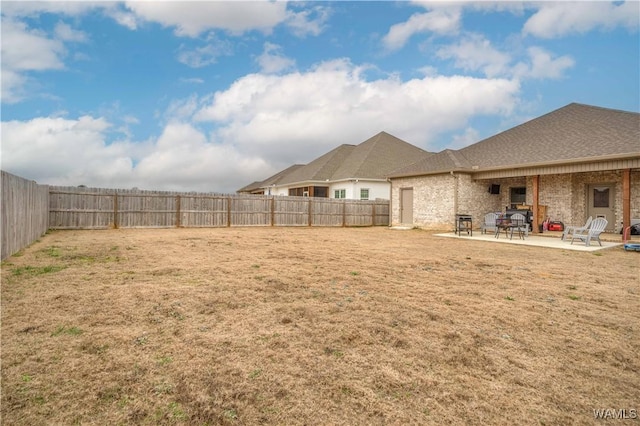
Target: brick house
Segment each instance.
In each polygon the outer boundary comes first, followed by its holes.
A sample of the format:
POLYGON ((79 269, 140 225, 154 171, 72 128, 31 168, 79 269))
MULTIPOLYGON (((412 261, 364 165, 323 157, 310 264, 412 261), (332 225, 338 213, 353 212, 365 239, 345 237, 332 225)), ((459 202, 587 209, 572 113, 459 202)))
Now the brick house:
POLYGON ((547 217, 561 221, 567 225, 583 224, 588 216, 604 216, 609 221, 608 231, 620 232, 621 227, 640 220, 640 114, 573 103, 459 150, 445 150, 391 173, 391 225, 409 225, 428 229, 449 230, 455 228, 455 214, 471 214, 476 228, 487 212, 503 212, 507 209, 526 206, 532 210, 532 227, 535 233, 540 223, 547 217))
POLYGON ((305 165, 294 165, 262 181, 253 183, 238 190, 239 193, 266 195, 302 196, 329 198, 357 199, 362 200, 389 199, 391 186, 386 175, 397 168, 432 154, 385 132, 381 132, 357 145, 343 144, 305 165))

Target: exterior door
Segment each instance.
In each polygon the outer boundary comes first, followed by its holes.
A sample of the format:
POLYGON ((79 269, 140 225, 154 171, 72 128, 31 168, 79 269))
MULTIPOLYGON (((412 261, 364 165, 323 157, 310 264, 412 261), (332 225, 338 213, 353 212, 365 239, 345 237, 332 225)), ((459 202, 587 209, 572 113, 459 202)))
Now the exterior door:
POLYGON ((400 214, 401 224, 413 224, 413 188, 402 188, 401 191, 400 214))
POLYGON ((594 219, 598 217, 604 217, 608 222, 607 229, 610 230, 615 229, 614 195, 614 186, 610 184, 595 184, 593 185, 589 185, 588 190, 587 216, 592 216, 594 219))

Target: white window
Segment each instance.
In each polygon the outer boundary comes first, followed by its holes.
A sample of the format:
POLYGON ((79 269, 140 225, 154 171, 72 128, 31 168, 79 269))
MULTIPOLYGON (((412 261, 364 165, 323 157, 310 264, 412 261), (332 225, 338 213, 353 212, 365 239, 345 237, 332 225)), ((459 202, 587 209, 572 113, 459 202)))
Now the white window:
POLYGON ((346 190, 344 189, 336 189, 334 192, 334 198, 338 199, 342 198, 342 199, 346 198, 346 190))
POLYGON ((360 190, 360 199, 363 200, 369 200, 369 189, 367 188, 363 188, 361 189, 360 190))

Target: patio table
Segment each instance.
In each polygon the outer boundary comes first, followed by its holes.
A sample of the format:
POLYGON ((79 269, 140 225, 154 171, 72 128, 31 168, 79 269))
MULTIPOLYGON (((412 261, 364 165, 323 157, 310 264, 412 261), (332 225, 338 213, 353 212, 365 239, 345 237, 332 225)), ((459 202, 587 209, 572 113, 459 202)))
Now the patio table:
POLYGON ((496 219, 496 227, 495 238, 499 238, 501 231, 504 230, 505 232, 505 236, 509 236, 512 240, 514 229, 517 230, 519 238, 525 239, 524 231, 522 229, 522 225, 517 223, 513 223, 510 218, 504 217, 500 217, 496 219))

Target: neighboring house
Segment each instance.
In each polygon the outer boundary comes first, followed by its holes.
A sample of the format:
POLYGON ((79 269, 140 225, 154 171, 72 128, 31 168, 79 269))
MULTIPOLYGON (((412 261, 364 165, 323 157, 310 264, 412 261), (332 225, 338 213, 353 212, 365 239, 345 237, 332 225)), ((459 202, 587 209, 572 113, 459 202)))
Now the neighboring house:
POLYGON ((299 196, 369 200, 390 198, 390 183, 386 177, 391 171, 407 165, 432 154, 397 138, 384 131, 357 145, 343 144, 305 165, 294 165, 263 181, 253 183, 237 191, 239 193, 299 196))
POLYGON ((603 216, 609 221, 608 230, 619 232, 623 225, 628 226, 632 219, 640 218, 640 114, 573 103, 460 150, 446 150, 388 174, 392 183, 391 209, 391 225, 405 224, 428 229, 454 229, 456 214, 472 214, 475 228, 479 226, 485 214, 489 212, 501 212, 517 206, 528 206, 533 212, 533 230, 538 232, 538 225, 547 217, 570 225, 583 224, 588 216, 603 216))
POLYGON ((305 165, 295 164, 263 181, 257 181, 250 184, 236 191, 238 193, 250 194, 259 195, 271 195, 272 189, 277 184, 281 181, 283 177, 299 168, 305 165))

